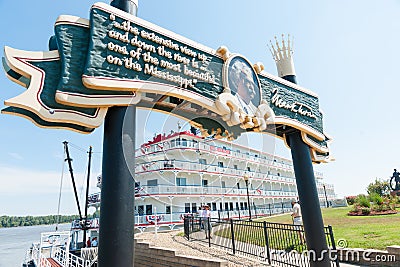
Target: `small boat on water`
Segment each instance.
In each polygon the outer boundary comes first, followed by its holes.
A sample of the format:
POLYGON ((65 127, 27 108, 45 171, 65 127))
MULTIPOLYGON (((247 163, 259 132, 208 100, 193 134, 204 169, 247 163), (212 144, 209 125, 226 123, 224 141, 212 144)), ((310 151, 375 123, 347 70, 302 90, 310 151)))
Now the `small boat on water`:
POLYGON ((27 252, 22 267, 96 267, 97 263, 99 228, 99 218, 88 219, 87 211, 88 207, 88 192, 92 149, 90 146, 89 153, 88 170, 85 211, 85 215, 82 216, 77 194, 72 167, 72 161, 69 155, 68 142, 64 142, 64 150, 66 157, 65 161, 68 163, 79 213, 80 219, 72 221, 70 231, 57 231, 57 226, 55 232, 46 232, 41 234, 40 238, 40 242, 33 243, 27 252))
POLYGON ((24 267, 63 267, 67 266, 72 267, 93 267, 97 266, 97 255, 98 251, 97 247, 92 240, 98 239, 98 219, 87 220, 87 226, 86 228, 88 241, 90 239, 93 245, 88 247, 83 238, 83 234, 84 230, 79 220, 76 220, 72 222, 70 231, 60 231, 41 233, 40 242, 32 244, 26 254, 25 259, 22 265, 24 267))

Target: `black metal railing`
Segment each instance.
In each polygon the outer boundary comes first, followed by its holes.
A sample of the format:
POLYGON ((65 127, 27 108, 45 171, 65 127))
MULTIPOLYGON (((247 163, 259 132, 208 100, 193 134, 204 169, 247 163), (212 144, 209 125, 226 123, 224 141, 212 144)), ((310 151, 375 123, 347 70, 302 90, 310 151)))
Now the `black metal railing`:
MULTIPOLYGON (((255 258, 263 262, 277 266, 310 266, 310 256, 312 257, 307 249, 303 225, 299 225, 272 223, 243 220, 221 220, 189 216, 184 218, 184 231, 185 237, 189 240, 196 240, 202 242, 208 243, 208 246, 216 246, 230 251, 234 254, 239 254, 255 258)), ((331 226, 326 226, 325 233, 329 250, 329 258, 331 262, 331 266, 339 267, 333 233, 331 226)))

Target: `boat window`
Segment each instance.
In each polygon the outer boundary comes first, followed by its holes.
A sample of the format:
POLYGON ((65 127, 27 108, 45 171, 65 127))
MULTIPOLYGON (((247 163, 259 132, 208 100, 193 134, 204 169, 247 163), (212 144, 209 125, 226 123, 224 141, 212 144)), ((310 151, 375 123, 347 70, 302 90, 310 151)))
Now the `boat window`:
POLYGON ((226 201, 225 204, 225 210, 226 212, 229 208, 228 205, 229 205, 226 201))
POLYGON ((138 208, 138 213, 140 216, 144 215, 144 206, 143 205, 139 205, 138 208))
POLYGON ((201 164, 207 164, 207 163, 206 159, 201 159, 200 157, 199 162, 201 164))
POLYGON ((152 215, 153 212, 152 205, 146 205, 146 215, 152 215))
POLYGON ((247 171, 251 171, 250 167, 248 165, 247 170, 247 171))
POLYGON ((222 188, 226 188, 226 184, 225 181, 221 181, 221 186, 222 188))
POLYGON ((236 171, 238 169, 238 165, 234 164, 236 165, 233 166, 236 171))
POLYGON ((218 167, 224 167, 224 166, 223 162, 219 161, 218 163, 218 167))
POLYGON ((147 186, 157 186, 158 184, 158 179, 155 179, 151 180, 147 180, 147 186))
POLYGON ((165 210, 166 214, 171 214, 171 206, 166 206, 166 212, 165 210))
POLYGON ((185 213, 190 213, 190 207, 191 209, 190 204, 190 203, 185 203, 185 213))
POLYGON ((182 139, 181 143, 183 147, 184 145, 186 148, 187 144, 187 139, 182 139))
POLYGON ((197 211, 197 207, 196 203, 192 203, 192 213, 196 213, 197 211))
POLYGON ((205 187, 209 186, 208 185, 208 180, 204 180, 203 178, 202 182, 202 186, 205 187))
POLYGON ((177 177, 176 180, 176 185, 179 186, 184 186, 188 185, 186 183, 186 178, 177 177))
POLYGON ((233 210, 233 202, 230 202, 229 204, 229 208, 232 212, 233 210))
POLYGON ((239 204, 240 203, 236 202, 236 210, 239 210, 239 204))
POLYGON ((212 204, 212 210, 215 211, 217 210, 216 204, 214 201, 212 204))

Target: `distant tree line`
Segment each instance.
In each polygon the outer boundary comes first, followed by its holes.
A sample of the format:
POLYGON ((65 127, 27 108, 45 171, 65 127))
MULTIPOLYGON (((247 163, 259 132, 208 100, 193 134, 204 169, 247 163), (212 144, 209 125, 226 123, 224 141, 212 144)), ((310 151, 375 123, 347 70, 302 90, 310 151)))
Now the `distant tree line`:
POLYGON ((69 223, 76 219, 80 219, 78 215, 49 215, 45 216, 0 216, 0 228, 11 227, 25 226, 42 225, 47 225, 56 224, 57 222, 57 217, 58 219, 58 223, 69 223))

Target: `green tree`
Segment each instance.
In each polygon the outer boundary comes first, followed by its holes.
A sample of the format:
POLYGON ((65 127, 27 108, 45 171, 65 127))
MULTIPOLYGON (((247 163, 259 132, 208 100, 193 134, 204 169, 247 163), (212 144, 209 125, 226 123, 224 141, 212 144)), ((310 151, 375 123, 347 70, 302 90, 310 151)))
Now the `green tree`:
POLYGON ((385 196, 389 195, 390 190, 389 181, 381 180, 376 178, 374 182, 370 183, 367 188, 367 191, 369 195, 371 195, 375 193, 379 195, 380 196, 385 196))

